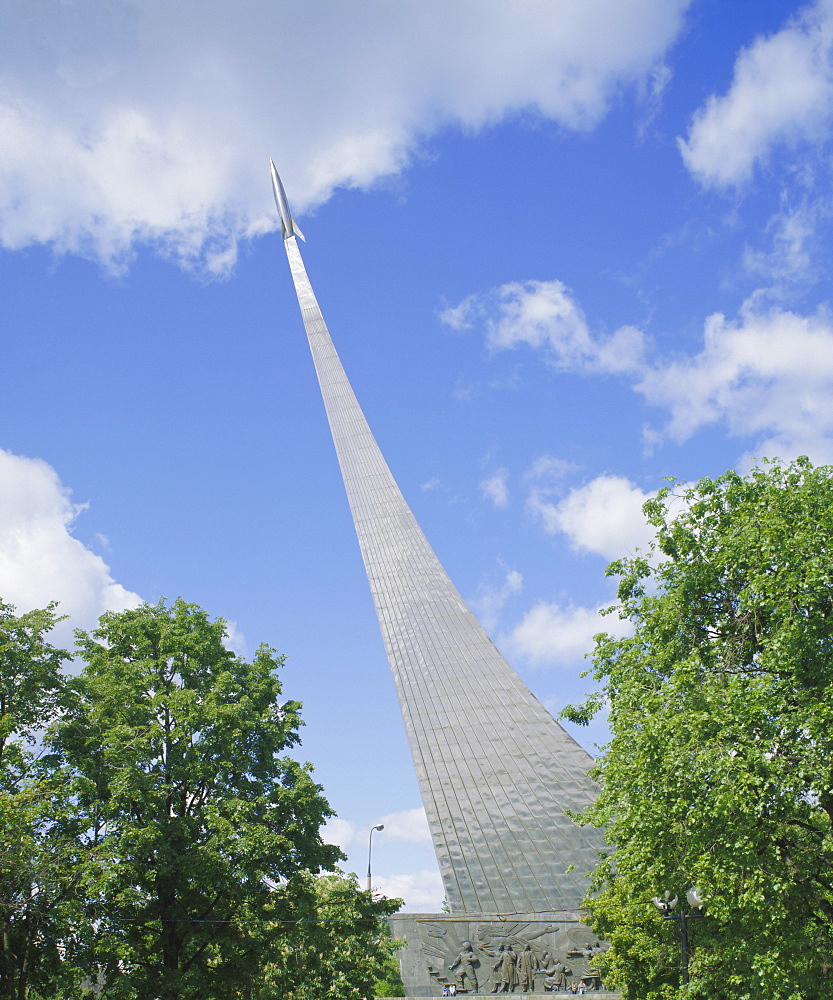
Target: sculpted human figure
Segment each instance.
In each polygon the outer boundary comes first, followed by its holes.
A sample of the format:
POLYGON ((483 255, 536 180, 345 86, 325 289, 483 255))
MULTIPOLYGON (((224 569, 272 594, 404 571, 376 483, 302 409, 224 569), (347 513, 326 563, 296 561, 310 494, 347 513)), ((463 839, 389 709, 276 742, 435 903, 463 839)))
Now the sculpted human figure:
POLYGON ((518 970, 518 977, 520 980, 523 992, 534 992, 535 986, 535 973, 538 968, 538 962, 536 957, 531 950, 531 946, 527 943, 524 948, 520 953, 517 960, 518 970))
POLYGON ((499 973, 500 978, 492 992, 513 992, 517 983, 516 966, 517 958, 511 946, 501 944, 497 961, 494 965, 494 970, 499 973))
POLYGON ((584 956, 587 966, 586 974, 582 978, 586 982, 590 989, 596 990, 601 988, 601 979, 597 969, 593 968, 595 957, 602 951, 602 947, 598 942, 594 945, 589 942, 585 945, 584 956))
POLYGON ((464 940, 460 953, 448 967, 452 971, 457 967, 457 982, 460 989, 477 992, 478 984, 475 968, 478 961, 470 942, 464 940))
POLYGON ((545 977, 543 983, 545 992, 550 992, 554 991, 558 992, 568 990, 568 978, 572 970, 560 961, 554 961, 545 968, 545 977))
POLYGON ((494 986, 491 992, 496 993, 499 991, 501 982, 501 978, 500 978, 503 960, 504 944, 500 944, 497 951, 496 960, 493 965, 493 969, 496 974, 494 978, 495 982, 494 986))
POLYGON ((578 947, 568 952, 569 956, 583 959, 584 968, 580 973, 581 981, 592 990, 596 990, 601 988, 601 979, 597 970, 593 967, 595 958, 603 949, 601 945, 597 941, 595 944, 587 942, 584 947, 578 947))

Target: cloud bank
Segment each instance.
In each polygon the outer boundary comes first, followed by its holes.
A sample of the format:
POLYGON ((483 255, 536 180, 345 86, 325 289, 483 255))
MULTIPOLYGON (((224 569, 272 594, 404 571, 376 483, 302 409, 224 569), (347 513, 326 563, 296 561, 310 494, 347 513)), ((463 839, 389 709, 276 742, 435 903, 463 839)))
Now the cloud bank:
POLYGON ((429 827, 424 808, 421 807, 376 817, 361 824, 337 817, 328 820, 324 829, 324 839, 329 843, 337 844, 346 854, 357 849, 367 849, 368 833, 371 827, 380 824, 384 825, 385 840, 410 843, 425 847, 432 847, 432 842, 429 827))
POLYGON ((476 130, 519 110, 532 111, 574 130, 594 126, 621 89, 650 78, 680 30, 688 0, 562 0, 556 11, 546 0, 460 0, 452 5, 436 0, 334 4, 325 0, 276 4, 267 0, 182 0, 174 5, 155 0, 125 0, 112 4, 10 0, 0 11, 0 245, 11 249, 38 243, 96 258, 117 269, 139 241, 192 267, 223 274, 233 263, 238 240, 276 227, 265 168, 268 155, 276 157, 297 211, 322 203, 337 185, 366 186, 402 168, 433 130, 450 124, 476 130))
POLYGON ((779 457, 788 460, 804 453, 819 462, 833 461, 833 320, 824 310, 808 317, 776 308, 760 310, 748 302, 734 321, 718 313, 706 319, 702 350, 695 356, 645 369, 637 388, 649 403, 666 408, 670 417, 662 433, 678 441, 684 441, 709 424, 722 423, 733 436, 753 438, 752 450, 756 456, 779 457))
POLYGON ((522 346, 541 350, 549 364, 563 370, 617 374, 638 369, 644 349, 642 333, 632 327, 623 327, 608 338, 596 338, 591 334, 583 311, 566 285, 556 279, 547 281, 512 282, 490 291, 469 296, 457 305, 442 312, 440 319, 454 329, 461 330, 478 325, 483 327, 487 346, 493 351, 512 349, 522 346))
POLYGON ((628 634, 633 626, 614 615, 602 615, 603 606, 589 608, 566 604, 539 602, 533 606, 507 636, 502 639, 502 646, 514 657, 518 657, 535 666, 557 666, 571 669, 583 666, 586 656, 594 649, 593 637, 602 632, 620 636, 628 634))
POLYGON ((722 96, 712 95, 694 117, 686 139, 679 139, 679 148, 689 170, 705 185, 724 187, 742 184, 750 179, 757 164, 765 162, 776 147, 818 142, 828 138, 833 117, 833 1, 819 0, 794 18, 779 32, 756 40, 739 54, 735 64, 733 80, 728 92, 722 96))
POLYGON ((69 615, 69 621, 61 623, 55 630, 54 641, 59 644, 71 644, 73 628, 92 628, 104 611, 116 611, 139 605, 142 599, 113 580, 110 570, 104 560, 72 535, 72 527, 86 506, 72 503, 69 490, 62 485, 56 472, 45 461, 16 455, 0 448, 0 598, 22 613, 58 600, 60 614, 69 615))
MULTIPOLYGON (((634 554, 637 547, 646 554, 653 535, 641 508, 654 493, 644 492, 623 476, 603 475, 565 493, 561 480, 564 471, 556 460, 545 456, 535 463, 527 476, 531 485, 527 505, 529 511, 540 520, 547 535, 564 535, 573 550, 601 556, 607 561, 634 554)), ((525 613, 517 624, 500 638, 500 645, 509 655, 537 667, 581 668, 594 645, 593 637, 601 631, 624 636, 632 627, 614 615, 602 615, 604 606, 584 607, 569 603, 538 601, 525 613)))
POLYGON ((573 550, 596 554, 610 560, 633 554, 637 547, 644 552, 654 535, 642 511, 642 506, 654 494, 643 492, 626 478, 614 475, 602 475, 583 486, 573 490, 565 497, 553 501, 546 487, 534 486, 528 500, 528 507, 540 519, 546 532, 550 534, 565 533, 573 550))
POLYGON ((442 879, 438 869, 432 868, 409 874, 373 877, 373 889, 390 898, 401 898, 405 900, 403 911, 430 913, 440 912, 445 896, 442 879))
MULTIPOLYGON (((628 326, 606 338, 594 335, 579 304, 560 280, 515 283, 469 297, 442 315, 451 326, 476 328, 492 350, 534 349, 545 363, 563 372, 587 375, 618 375, 627 379, 650 406, 666 413, 665 422, 646 431, 646 442, 652 446, 666 439, 683 442, 708 425, 722 424, 730 435, 749 440, 748 455, 790 459, 805 453, 817 462, 833 462, 833 320, 824 308, 807 317, 766 303, 763 296, 753 294, 742 306, 734 320, 716 312, 704 321, 702 348, 697 354, 669 359, 649 353, 644 333, 628 326)), ((568 507, 552 504, 545 489, 532 492, 530 504, 550 530, 560 530, 572 515, 568 507)), ((605 516, 632 518, 638 498, 622 484, 611 480, 594 485, 595 491, 619 492, 618 502, 610 504, 605 516)), ((611 547, 600 542, 588 545, 579 541, 577 545, 611 556, 611 547)))
POLYGON ((372 888, 389 897, 405 899, 404 910, 414 912, 436 912, 440 910, 444 895, 441 876, 436 866, 427 867, 433 860, 433 846, 424 807, 420 807, 377 817, 357 823, 337 817, 329 819, 323 831, 325 841, 338 845, 349 857, 345 869, 365 873, 367 862, 369 829, 380 823, 384 825, 384 831, 374 842, 372 888), (397 845, 393 851, 387 851, 388 845, 397 845))

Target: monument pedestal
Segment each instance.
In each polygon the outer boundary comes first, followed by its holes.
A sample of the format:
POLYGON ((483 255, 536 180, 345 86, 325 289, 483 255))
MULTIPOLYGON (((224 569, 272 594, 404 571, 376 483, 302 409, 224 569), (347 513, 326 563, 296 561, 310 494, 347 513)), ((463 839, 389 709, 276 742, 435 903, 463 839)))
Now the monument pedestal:
POLYGON ((582 921, 581 912, 548 912, 503 914, 485 913, 400 913, 389 918, 393 936, 407 943, 397 954, 406 996, 412 998, 442 997, 444 986, 455 985, 457 997, 478 998, 505 995, 554 997, 574 995, 568 992, 571 983, 583 983, 588 997, 603 998, 617 995, 604 991, 595 970, 594 958, 605 947, 582 921))
MULTIPOLYGON (((453 914, 406 914, 392 918, 394 934, 409 941, 400 958, 408 997, 442 996, 443 987, 454 982, 460 996, 545 992, 553 995, 564 983, 585 980, 599 991, 592 963, 601 946, 571 907, 579 907, 589 887, 585 877, 609 849, 600 830, 576 824, 572 816, 591 807, 599 792, 590 774, 595 761, 554 719, 508 664, 465 603, 422 532, 381 453, 339 359, 304 266, 282 185, 272 164, 272 178, 286 252, 403 717, 443 882, 453 914)), ((388 317, 371 317, 383 331, 388 317)))

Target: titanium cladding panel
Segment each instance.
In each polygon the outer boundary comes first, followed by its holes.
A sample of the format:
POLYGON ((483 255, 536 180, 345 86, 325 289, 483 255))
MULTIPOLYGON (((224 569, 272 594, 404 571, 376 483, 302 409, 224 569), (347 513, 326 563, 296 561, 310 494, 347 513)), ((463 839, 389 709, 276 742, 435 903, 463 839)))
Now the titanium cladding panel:
POLYGON ((578 909, 589 885, 583 874, 593 869, 604 843, 597 830, 576 826, 564 811, 584 809, 595 799, 596 787, 586 773, 593 760, 554 720, 505 661, 467 607, 429 545, 388 469, 347 379, 318 306, 294 235, 284 242, 411 749, 451 912, 534 912, 578 909))

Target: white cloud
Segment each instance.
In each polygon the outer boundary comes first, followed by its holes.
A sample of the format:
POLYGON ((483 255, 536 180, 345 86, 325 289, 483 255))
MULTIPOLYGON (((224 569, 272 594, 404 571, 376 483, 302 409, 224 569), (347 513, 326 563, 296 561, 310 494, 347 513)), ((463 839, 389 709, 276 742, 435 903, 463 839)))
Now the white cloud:
MULTIPOLYGON (((433 857, 433 846, 424 807, 420 807, 376 817, 359 824, 336 817, 328 820, 323 832, 324 840, 340 847, 349 857, 345 867, 362 873, 366 871, 370 829, 380 823, 384 825, 384 830, 374 835, 372 887, 386 896, 405 899, 404 909, 414 912, 438 912, 445 895, 439 870, 435 867, 417 867, 428 865, 433 857), (412 866, 418 870, 404 873, 390 870, 392 859, 395 868, 412 866), (401 845, 391 851, 391 845, 401 845)), ((365 885, 364 877, 360 877, 360 885, 365 885)))
POLYGON ((248 647, 244 633, 239 628, 237 623, 232 621, 226 620, 226 630, 224 644, 227 648, 236 655, 244 659, 248 658, 248 647))
POLYGON ((504 580, 500 586, 482 585, 479 589, 477 595, 469 602, 483 627, 489 632, 496 627, 499 615, 509 599, 513 596, 521 592, 523 585, 523 576, 519 571, 506 569, 504 580))
POLYGON ((504 508, 508 505, 509 501, 508 476, 508 470, 504 468, 500 468, 492 475, 480 483, 481 494, 493 503, 495 507, 504 508))
POLYGON ((817 226, 820 220, 831 215, 825 199, 815 199, 797 207, 785 210, 774 215, 766 227, 772 243, 769 250, 757 250, 747 247, 744 253, 744 266, 751 275, 762 278, 772 285, 767 294, 776 298, 789 283, 816 280, 821 276, 822 266, 817 254, 817 226))
POLYGON ((833 461, 833 322, 824 312, 808 317, 775 308, 760 311, 750 301, 734 323, 717 313, 706 321, 703 350, 696 356, 646 370, 637 388, 650 403, 668 408, 671 416, 663 432, 681 442, 705 425, 725 422, 731 434, 756 438, 753 450, 758 456, 789 458, 805 453, 817 461, 833 461))
POLYGON ((385 839, 401 841, 432 847, 432 841, 429 827, 424 808, 420 806, 416 808, 382 816, 375 822, 384 824, 385 839))
POLYGON ((747 274, 762 285, 751 294, 750 298, 759 304, 768 302, 786 305, 796 300, 796 293, 825 279, 826 273, 824 242, 833 210, 827 191, 826 175, 819 186, 816 182, 816 170, 806 166, 796 175, 785 177, 780 192, 781 208, 770 216, 759 238, 745 245, 741 262, 747 274))
POLYGON ((429 827, 424 808, 420 807, 395 813, 383 815, 359 824, 337 817, 330 818, 325 825, 323 835, 326 842, 339 846, 346 854, 357 848, 367 849, 369 832, 372 827, 384 824, 384 841, 396 841, 410 843, 431 848, 432 842, 429 827))
POLYGON ((484 327, 487 346, 496 351, 516 348, 522 345, 542 351, 548 362, 560 369, 579 370, 594 372, 625 373, 639 368, 644 351, 644 337, 640 331, 632 327, 623 327, 607 338, 596 338, 590 332, 583 312, 570 291, 560 280, 512 282, 486 293, 472 295, 440 315, 442 320, 458 329, 479 325, 484 327))
POLYGON ((71 503, 69 490, 62 485, 55 470, 42 460, 15 455, 0 448, 0 597, 23 612, 56 600, 60 602, 58 612, 71 617, 56 629, 54 642, 71 644, 73 628, 92 628, 103 612, 121 610, 141 604, 141 598, 114 581, 106 562, 71 534, 73 524, 85 506, 71 503))
MULTIPOLYGON (((467 323, 480 328, 489 346, 508 348, 524 344, 537 350, 545 362, 578 374, 618 374, 633 380, 634 389, 651 405, 668 410, 669 418, 660 429, 646 427, 645 441, 652 444, 669 437, 681 443, 706 425, 724 424, 731 435, 752 439, 747 452, 756 457, 777 457, 788 460, 802 453, 819 462, 833 461, 833 320, 823 309, 808 317, 768 304, 771 297, 766 291, 755 292, 743 305, 735 321, 714 313, 704 323, 704 345, 698 354, 672 360, 648 357, 642 332, 625 327, 606 341, 593 335, 580 308, 559 280, 507 285, 467 299, 467 323)), ((529 503, 550 531, 571 530, 575 545, 608 554, 611 542, 599 525, 596 542, 582 532, 576 512, 553 500, 554 483, 534 482, 537 476, 556 478, 566 470, 561 466, 548 467, 546 458, 541 468, 526 474, 534 483, 529 503)), ((578 497, 575 502, 610 500, 624 517, 627 505, 624 484, 601 480, 594 488, 594 496, 578 497)), ((796 219, 790 251, 794 255, 801 254, 802 222, 796 219)), ((629 509, 635 511, 639 495, 632 493, 629 509)), ((613 524, 610 538, 620 530, 613 524)))
POLYGON ((326 822, 322 830, 322 839, 327 843, 337 845, 346 854, 357 842, 359 832, 355 824, 339 817, 330 817, 326 822))
POLYGON ((776 144, 819 140, 828 134, 833 106, 833 4, 828 0, 818 0, 773 36, 759 38, 737 56, 731 88, 724 96, 712 95, 693 119, 686 139, 678 142, 686 166, 702 183, 723 186, 739 184, 749 179, 756 164, 766 158, 776 144))
POLYGON ((512 283, 503 286, 499 291, 500 298, 498 316, 487 324, 487 344, 497 350, 514 348, 522 344, 535 348, 546 347, 555 364, 571 366, 590 362, 595 352, 583 313, 564 284, 559 281, 544 282, 532 281, 524 284, 512 283))
POLYGON ((570 604, 565 607, 555 604, 540 602, 531 608, 521 621, 501 643, 512 655, 528 661, 534 666, 557 665, 570 669, 581 665, 584 659, 593 649, 593 636, 601 632, 606 632, 616 635, 626 635, 631 628, 630 623, 621 620, 615 615, 601 616, 601 608, 578 607, 570 604))
POLYGON ((402 911, 433 913, 440 912, 445 896, 441 875, 437 869, 426 869, 415 873, 398 875, 373 877, 373 888, 388 897, 405 899, 402 911))
POLYGON ((174 5, 134 0, 94 5, 73 0, 54 5, 36 0, 0 6, 0 244, 12 248, 43 242, 119 265, 138 239, 186 262, 221 273, 233 262, 237 239, 275 227, 265 164, 270 152, 276 158, 297 211, 321 203, 337 185, 364 186, 401 169, 427 135, 449 123, 476 130, 520 109, 533 111, 572 129, 592 128, 620 88, 646 80, 679 31, 688 0, 561 0, 556 14, 547 0, 508 4, 503 0, 406 0, 395 4, 374 0, 356 6, 317 0, 296 4, 256 0, 182 0, 174 5))
POLYGON ((623 476, 604 475, 596 478, 584 486, 573 490, 564 498, 556 502, 550 499, 546 490, 533 488, 528 503, 531 510, 542 519, 545 530, 553 534, 561 532, 567 535, 573 549, 599 554, 609 560, 632 554, 637 547, 645 551, 653 535, 641 508, 654 493, 645 493, 623 476))
POLYGON ((531 467, 524 476, 528 480, 536 480, 557 483, 568 475, 578 470, 578 466, 568 461, 549 455, 542 455, 534 461, 531 467))

